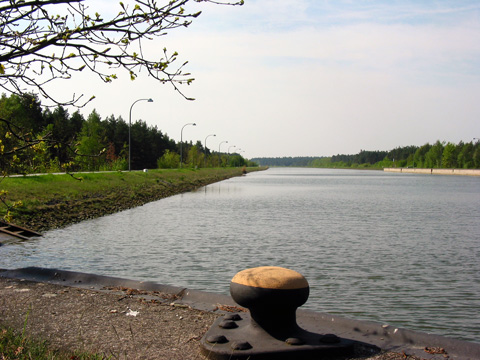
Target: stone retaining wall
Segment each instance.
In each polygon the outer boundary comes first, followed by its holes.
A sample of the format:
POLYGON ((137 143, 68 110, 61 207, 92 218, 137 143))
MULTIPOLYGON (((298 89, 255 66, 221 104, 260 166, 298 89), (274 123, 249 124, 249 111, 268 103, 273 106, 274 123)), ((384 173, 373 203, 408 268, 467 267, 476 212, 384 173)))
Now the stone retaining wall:
POLYGON ((446 175, 459 175, 476 176, 480 176, 480 169, 441 169, 419 168, 384 168, 385 173, 386 172, 411 173, 420 174, 446 175))

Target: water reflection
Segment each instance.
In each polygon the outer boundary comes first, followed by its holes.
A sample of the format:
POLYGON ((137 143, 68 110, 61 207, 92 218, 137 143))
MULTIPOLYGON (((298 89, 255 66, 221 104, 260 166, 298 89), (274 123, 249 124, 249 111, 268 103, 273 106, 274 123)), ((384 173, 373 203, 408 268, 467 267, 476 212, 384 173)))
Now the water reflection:
POLYGON ((478 242, 480 231, 480 179, 471 177, 435 176, 396 174, 368 171, 304 169, 272 169, 210 185, 194 192, 176 196, 123 212, 47 233, 45 237, 34 241, 0 248, 0 267, 9 268, 32 266, 54 267, 157 282, 228 294, 229 282, 235 273, 245 268, 264 265, 284 266, 302 272, 311 284, 311 296, 305 307, 317 310, 394 324, 400 326, 473 340, 480 337, 480 320, 470 315, 480 311, 480 246, 478 242))

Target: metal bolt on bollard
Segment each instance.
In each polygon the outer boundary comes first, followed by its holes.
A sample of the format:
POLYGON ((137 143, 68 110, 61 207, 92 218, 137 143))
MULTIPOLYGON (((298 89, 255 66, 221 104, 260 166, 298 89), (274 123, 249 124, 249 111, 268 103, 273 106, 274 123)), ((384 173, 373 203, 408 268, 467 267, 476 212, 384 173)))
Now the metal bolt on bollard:
POLYGON ((301 328, 296 322, 296 310, 307 301, 309 294, 309 285, 305 277, 296 271, 284 268, 271 266, 264 266, 241 271, 232 278, 230 285, 230 292, 233 300, 241 306, 247 308, 250 312, 228 314, 216 320, 212 326, 201 340, 202 352, 211 359, 315 359, 320 356, 341 355, 347 355, 353 352, 353 342, 331 334, 318 334, 301 328))

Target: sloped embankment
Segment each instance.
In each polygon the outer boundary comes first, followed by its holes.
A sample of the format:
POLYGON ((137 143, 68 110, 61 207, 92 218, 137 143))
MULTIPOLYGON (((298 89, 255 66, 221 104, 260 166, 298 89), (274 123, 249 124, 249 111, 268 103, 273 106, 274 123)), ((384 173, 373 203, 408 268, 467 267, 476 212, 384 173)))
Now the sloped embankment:
MULTIPOLYGON (((76 176, 82 180, 76 180, 67 175, 47 175, 47 181, 33 177, 24 177, 2 184, 9 188, 10 200, 21 200, 26 204, 14 214, 13 223, 39 231, 43 231, 102 216, 138 206, 170 196, 194 190, 203 186, 233 177, 242 175, 242 168, 225 168, 227 169, 171 170, 156 170, 147 172, 80 174, 76 176)), ((247 169, 251 171, 260 169, 247 169)))

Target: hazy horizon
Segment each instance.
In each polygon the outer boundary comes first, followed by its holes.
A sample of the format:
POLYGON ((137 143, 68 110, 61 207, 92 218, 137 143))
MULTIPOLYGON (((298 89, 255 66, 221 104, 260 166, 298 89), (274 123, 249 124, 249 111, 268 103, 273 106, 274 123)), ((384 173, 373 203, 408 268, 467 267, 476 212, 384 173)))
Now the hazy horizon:
MULTIPOLYGON (((166 36, 143 43, 144 49, 154 57, 162 55, 164 47, 179 54, 179 63, 189 60, 186 70, 196 79, 192 85, 181 87, 184 93, 196 101, 186 101, 168 85, 161 85, 143 73, 133 82, 122 72, 112 84, 104 84, 91 73, 75 74, 71 80, 56 82, 52 88, 57 94, 84 93, 87 98, 94 94, 97 98, 80 111, 86 116, 95 108, 103 118, 113 114, 128 121, 130 105, 139 98, 153 98, 154 103, 137 103, 132 112, 132 122, 141 119, 149 125, 157 127, 175 141, 179 141, 182 125, 195 121, 198 126, 185 128, 182 138, 187 141, 202 141, 210 134, 217 135, 208 139, 208 147, 216 151, 221 141, 228 141, 232 151, 242 148, 244 157, 324 156, 359 153, 360 149, 386 151, 402 146, 432 144, 438 140, 456 143, 480 137, 480 65, 480 2, 463 0, 427 2, 409 1, 296 1, 246 0, 242 7, 222 6, 205 3, 187 3, 186 11, 201 9, 203 13, 188 27, 173 30, 166 36)), ((118 4, 103 0, 96 1, 86 0, 92 10, 103 14, 116 12, 118 4)))

